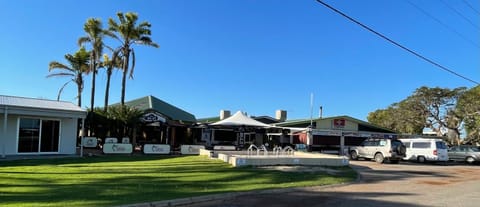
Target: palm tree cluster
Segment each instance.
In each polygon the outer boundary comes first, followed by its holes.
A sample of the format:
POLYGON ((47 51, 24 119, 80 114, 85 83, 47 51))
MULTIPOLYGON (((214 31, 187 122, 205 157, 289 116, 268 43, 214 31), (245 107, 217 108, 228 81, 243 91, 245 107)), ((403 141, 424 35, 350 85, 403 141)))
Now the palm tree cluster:
POLYGON ((111 78, 112 73, 116 69, 122 72, 121 93, 121 106, 123 107, 125 103, 125 92, 127 75, 132 79, 135 66, 135 55, 133 45, 143 45, 155 47, 160 47, 151 38, 151 24, 145 21, 138 23, 138 14, 131 12, 123 13, 118 11, 117 16, 117 20, 109 18, 107 28, 103 28, 102 21, 97 18, 89 18, 84 25, 85 36, 78 38, 78 44, 81 48, 73 55, 69 54, 65 55, 68 65, 53 60, 49 65, 49 72, 56 71, 46 77, 66 77, 71 78, 59 90, 57 99, 60 99, 61 93, 68 83, 73 82, 77 85, 77 90, 78 106, 81 106, 81 99, 84 83, 84 75, 92 75, 90 111, 90 124, 93 124, 94 108, 95 102, 96 76, 101 68, 105 69, 107 77, 105 91, 105 97, 103 110, 106 114, 108 107, 111 78), (119 41, 119 45, 114 47, 104 44, 105 36, 119 41), (110 52, 103 54, 104 49, 106 49, 110 52), (89 52, 85 47, 91 48, 89 52))

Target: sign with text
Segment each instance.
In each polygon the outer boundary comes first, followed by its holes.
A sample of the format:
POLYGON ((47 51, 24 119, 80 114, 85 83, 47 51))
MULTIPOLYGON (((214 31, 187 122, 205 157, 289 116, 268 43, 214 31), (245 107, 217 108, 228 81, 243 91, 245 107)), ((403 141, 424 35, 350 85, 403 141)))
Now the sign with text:
POLYGON ((143 152, 146 154, 170 154, 170 145, 164 144, 145 144, 143 147, 143 152))
POLYGON ((205 146, 201 145, 181 145, 181 154, 198 154, 196 155, 200 154, 200 149, 205 149, 205 146))
POLYGON ((133 152, 133 149, 132 144, 128 144, 112 143, 107 143, 103 145, 103 152, 106 154, 129 154, 133 152))
POLYGON ((95 137, 84 137, 83 140, 83 146, 86 147, 93 148, 97 147, 97 138, 95 137))

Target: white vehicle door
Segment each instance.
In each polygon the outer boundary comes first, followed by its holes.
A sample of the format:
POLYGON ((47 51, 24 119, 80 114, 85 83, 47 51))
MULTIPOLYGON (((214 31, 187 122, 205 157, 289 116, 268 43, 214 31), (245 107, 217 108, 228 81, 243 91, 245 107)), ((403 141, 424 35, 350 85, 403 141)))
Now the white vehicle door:
POLYGON ((446 146, 445 142, 441 141, 436 141, 436 147, 438 159, 440 161, 448 161, 449 159, 447 146, 446 146))
POLYGON ((360 145, 361 146, 357 148, 358 154, 360 157, 364 157, 368 156, 367 151, 368 151, 367 148, 371 145, 371 141, 367 140, 366 140, 360 145))

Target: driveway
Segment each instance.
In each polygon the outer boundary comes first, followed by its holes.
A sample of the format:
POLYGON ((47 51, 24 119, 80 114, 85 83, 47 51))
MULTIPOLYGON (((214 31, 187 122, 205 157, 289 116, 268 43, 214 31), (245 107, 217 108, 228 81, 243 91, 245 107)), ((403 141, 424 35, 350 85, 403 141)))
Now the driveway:
POLYGON ((220 200, 194 205, 198 207, 246 207, 257 206, 261 207, 324 206, 346 207, 393 206, 456 206, 472 207, 480 206, 480 165, 470 165, 450 164, 446 165, 409 163, 393 164, 379 164, 369 161, 351 161, 351 166, 360 173, 361 179, 357 182, 351 184, 325 187, 318 187, 302 188, 287 192, 249 195, 238 196, 227 200, 220 200))

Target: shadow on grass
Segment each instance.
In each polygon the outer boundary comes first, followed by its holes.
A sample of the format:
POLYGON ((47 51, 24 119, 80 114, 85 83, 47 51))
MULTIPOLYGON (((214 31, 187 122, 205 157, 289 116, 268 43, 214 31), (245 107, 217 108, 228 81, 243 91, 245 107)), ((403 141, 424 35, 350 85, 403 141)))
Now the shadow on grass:
POLYGON ((112 157, 84 158, 72 158, 45 160, 33 160, 13 162, 0 168, 0 193, 3 197, 0 201, 1 206, 15 206, 21 203, 26 205, 37 206, 107 206, 157 201, 211 194, 278 188, 328 184, 353 180, 356 174, 349 168, 344 168, 345 173, 339 176, 334 176, 323 173, 317 173, 281 172, 248 167, 240 168, 234 168, 227 164, 220 161, 198 156, 185 156, 179 157, 161 156, 155 157, 147 156, 143 157, 116 156, 112 157))

